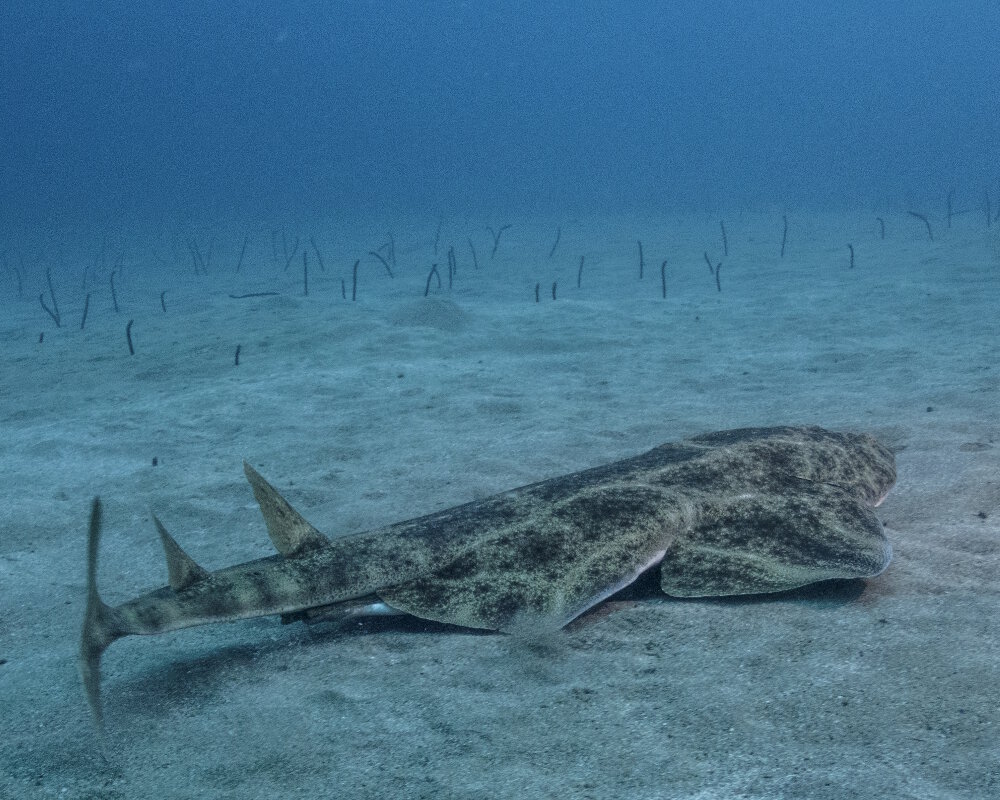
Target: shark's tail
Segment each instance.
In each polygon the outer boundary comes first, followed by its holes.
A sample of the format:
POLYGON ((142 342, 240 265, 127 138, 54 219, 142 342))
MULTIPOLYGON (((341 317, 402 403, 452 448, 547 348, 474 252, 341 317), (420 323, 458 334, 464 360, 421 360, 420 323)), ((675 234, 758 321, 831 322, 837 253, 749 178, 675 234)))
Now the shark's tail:
POLYGON ((103 651, 114 641, 128 632, 119 612, 104 603, 99 596, 96 579, 101 522, 101 503, 99 497, 95 497, 92 504, 88 536, 87 567, 87 602, 81 638, 79 667, 87 699, 96 725, 99 731, 103 732, 103 717, 100 700, 100 661, 103 651))

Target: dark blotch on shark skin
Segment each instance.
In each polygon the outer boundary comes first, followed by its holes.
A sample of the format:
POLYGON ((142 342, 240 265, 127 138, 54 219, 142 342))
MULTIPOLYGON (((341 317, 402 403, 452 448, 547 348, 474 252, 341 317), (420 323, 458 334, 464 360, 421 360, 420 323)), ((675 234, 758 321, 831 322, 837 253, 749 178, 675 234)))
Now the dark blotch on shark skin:
POLYGON ((660 493, 641 486, 635 487, 622 485, 597 493, 583 495, 554 509, 551 515, 556 519, 575 527, 584 542, 594 542, 612 535, 626 522, 640 516, 654 517, 662 497, 660 493))
POLYGON ((543 532, 538 531, 536 536, 525 536, 517 543, 516 548, 513 552, 516 554, 510 563, 519 564, 530 563, 535 565, 563 559, 567 555, 563 544, 558 538, 545 536, 543 532))
POLYGON ((452 562, 440 570, 438 574, 442 579, 446 579, 461 578, 478 570, 478 557, 474 550, 461 555, 452 562))

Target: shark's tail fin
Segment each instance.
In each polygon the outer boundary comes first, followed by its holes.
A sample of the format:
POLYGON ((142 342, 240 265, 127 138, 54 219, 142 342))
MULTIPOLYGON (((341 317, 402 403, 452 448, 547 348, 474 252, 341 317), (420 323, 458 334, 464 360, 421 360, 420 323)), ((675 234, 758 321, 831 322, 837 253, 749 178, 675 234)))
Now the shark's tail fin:
POLYGON ((101 600, 98 592, 96 578, 101 522, 101 503, 99 497, 95 497, 92 504, 88 536, 87 567, 87 602, 81 638, 79 667, 86 695, 96 726, 103 733, 103 718, 100 700, 100 661, 103 651, 115 640, 126 634, 126 629, 120 614, 101 600))

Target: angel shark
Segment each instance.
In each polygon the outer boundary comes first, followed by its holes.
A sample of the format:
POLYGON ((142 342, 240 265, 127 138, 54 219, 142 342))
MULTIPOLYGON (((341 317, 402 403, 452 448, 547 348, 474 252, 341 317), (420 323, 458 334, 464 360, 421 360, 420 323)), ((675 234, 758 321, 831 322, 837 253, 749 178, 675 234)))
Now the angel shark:
POLYGON ((429 620, 482 629, 511 631, 526 617, 562 626, 655 567, 664 593, 681 598, 777 592, 828 579, 875 577, 887 567, 892 551, 874 510, 895 483, 894 455, 873 437, 806 426, 724 430, 661 446, 627 459, 529 485, 435 513, 358 534, 329 539, 312 526, 248 463, 243 466, 278 554, 211 572, 196 564, 154 516, 167 559, 168 585, 112 608, 101 600, 96 583, 102 504, 95 497, 90 518, 87 564, 87 602, 80 647, 80 668, 88 702, 100 727, 99 666, 103 651, 115 640, 131 634, 155 634, 198 625, 269 615, 289 620, 337 619, 365 613, 405 613, 429 620))

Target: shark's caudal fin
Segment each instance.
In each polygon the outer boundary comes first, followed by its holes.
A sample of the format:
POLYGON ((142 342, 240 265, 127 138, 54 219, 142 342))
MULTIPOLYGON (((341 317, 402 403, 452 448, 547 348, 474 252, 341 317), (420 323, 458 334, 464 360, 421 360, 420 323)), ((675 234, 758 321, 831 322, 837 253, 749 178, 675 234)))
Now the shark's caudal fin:
POLYGON ((103 718, 100 700, 100 661, 103 651, 114 641, 127 633, 126 628, 118 612, 104 603, 99 596, 96 579, 98 554, 101 525, 101 503, 99 497, 95 497, 92 504, 88 536, 87 565, 87 602, 81 639, 79 667, 86 695, 95 723, 99 730, 103 732, 103 718))
MULTIPOLYGON (((178 627, 179 618, 162 615, 155 623, 149 614, 137 614, 135 604, 143 598, 114 609, 103 602, 97 589, 97 571, 101 524, 101 503, 99 497, 95 497, 92 505, 88 537, 87 566, 87 598, 80 645, 79 667, 87 699, 98 729, 103 731, 103 718, 100 697, 100 661, 104 650, 117 639, 130 634, 151 634, 178 627)), ((309 523, 258 473, 249 464, 244 463, 245 472, 261 509, 273 544, 283 557, 292 558, 328 544, 328 539, 309 523)), ((153 518, 163 546, 167 567, 169 588, 175 593, 181 593, 198 583, 210 579, 210 573, 195 562, 179 545, 154 514, 153 518)), ((235 618, 232 612, 201 618, 192 610, 189 624, 235 618)), ((169 595, 153 593, 156 601, 149 601, 144 610, 149 613, 155 605, 161 610, 169 595)))
MULTIPOLYGON (((81 638, 79 667, 86 695, 95 722, 99 730, 103 731, 103 717, 100 699, 100 660, 105 649, 117 639, 130 634, 156 632, 140 625, 136 619, 125 614, 120 610, 109 606, 102 601, 97 588, 97 571, 101 525, 101 503, 99 497, 95 497, 92 504, 88 536, 87 567, 87 602, 81 638)), ((175 591, 180 591, 207 577, 209 573, 200 566, 180 547, 154 514, 154 520, 164 549, 168 571, 168 584, 175 591)))

